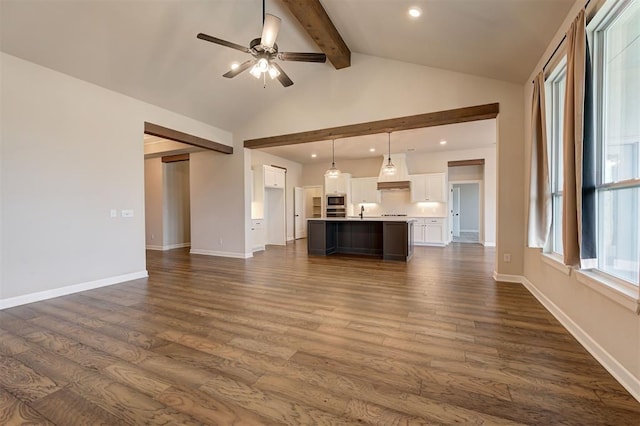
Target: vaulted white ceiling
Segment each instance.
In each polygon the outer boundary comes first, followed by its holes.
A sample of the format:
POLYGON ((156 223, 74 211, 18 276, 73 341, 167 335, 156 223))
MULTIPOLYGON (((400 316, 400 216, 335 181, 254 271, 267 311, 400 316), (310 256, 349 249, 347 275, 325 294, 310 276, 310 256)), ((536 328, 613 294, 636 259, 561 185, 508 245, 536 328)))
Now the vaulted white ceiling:
MULTIPOLYGON (((262 109, 324 74, 338 72, 329 63, 321 64, 286 62, 281 65, 296 84, 286 89, 269 80, 266 88, 246 72, 233 79, 221 78, 233 62, 240 62, 248 58, 247 54, 196 39, 196 34, 202 32, 243 45, 261 34, 262 0, 117 1, 103 0, 1 0, 0 5, 0 49, 4 52, 234 132, 262 109)), ((519 83, 523 83, 575 0, 320 0, 351 51, 519 83), (412 20, 407 16, 408 5, 417 5, 425 12, 420 19, 412 20)), ((320 52, 318 48, 280 0, 266 0, 266 11, 283 18, 277 42, 281 51, 320 52)))

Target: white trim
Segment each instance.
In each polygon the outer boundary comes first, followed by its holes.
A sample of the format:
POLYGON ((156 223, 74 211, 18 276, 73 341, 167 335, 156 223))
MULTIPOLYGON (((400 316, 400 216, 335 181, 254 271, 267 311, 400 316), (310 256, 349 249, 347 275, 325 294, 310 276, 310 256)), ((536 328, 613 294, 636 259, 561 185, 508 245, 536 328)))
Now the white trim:
POLYGON ((203 250, 199 249, 192 249, 190 250, 190 254, 194 254, 223 257, 236 258, 244 259, 253 257, 251 253, 226 252, 222 251, 203 250))
POLYGON ((252 252, 263 251, 265 251, 266 248, 265 245, 259 245, 261 246, 256 246, 252 248, 252 252))
POLYGON ((632 288, 621 283, 618 283, 616 279, 606 277, 595 272, 581 270, 576 272, 577 281, 587 286, 615 302, 639 315, 640 313, 640 297, 638 293, 638 288, 632 288))
POLYGON ((5 299, 0 299, 0 310, 53 298, 106 286, 117 284, 124 282, 148 277, 148 272, 144 270, 137 272, 105 278, 88 282, 71 285, 49 290, 23 295, 5 299))
POLYGON ((479 233, 479 230, 477 229, 460 229, 460 232, 475 232, 479 233))
POLYGON ((494 271, 493 275, 493 279, 498 282, 513 283, 522 283, 522 281, 523 277, 519 275, 501 274, 496 271, 494 271))
POLYGON ((521 282, 529 291, 569 332, 572 336, 576 338, 581 345, 636 399, 640 402, 640 378, 636 377, 622 365, 601 346, 587 333, 555 304, 540 291, 525 277, 521 277, 521 282))
POLYGON ((428 242, 414 242, 414 246, 429 246, 440 247, 444 247, 448 244, 447 243, 443 242, 442 243, 428 242))
POLYGON ((187 243, 182 243, 167 245, 162 246, 156 245, 146 245, 146 249, 148 250, 152 250, 165 251, 178 248, 183 248, 190 247, 191 243, 189 242, 187 243))
POLYGON ((483 246, 488 247, 496 247, 496 243, 494 242, 489 242, 485 241, 483 244, 482 242, 483 246))
POLYGON ((541 253, 543 262, 559 271, 568 276, 570 275, 572 268, 564 264, 560 256, 554 253, 545 253, 541 253))

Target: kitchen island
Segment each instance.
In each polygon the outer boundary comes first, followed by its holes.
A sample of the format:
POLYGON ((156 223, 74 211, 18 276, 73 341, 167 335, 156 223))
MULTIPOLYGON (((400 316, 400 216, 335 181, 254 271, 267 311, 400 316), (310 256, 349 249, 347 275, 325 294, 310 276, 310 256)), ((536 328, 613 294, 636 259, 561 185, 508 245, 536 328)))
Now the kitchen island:
POLYGON ((375 218, 368 218, 320 218, 308 219, 307 235, 308 255, 354 254, 381 257, 385 260, 395 260, 408 262, 413 254, 413 226, 416 219, 391 217, 375 218))

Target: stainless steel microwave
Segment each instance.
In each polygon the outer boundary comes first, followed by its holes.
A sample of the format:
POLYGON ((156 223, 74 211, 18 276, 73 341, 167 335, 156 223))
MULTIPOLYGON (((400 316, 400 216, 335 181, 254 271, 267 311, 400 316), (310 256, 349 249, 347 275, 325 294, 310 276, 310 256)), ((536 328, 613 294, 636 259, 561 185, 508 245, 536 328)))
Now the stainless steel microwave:
POLYGON ((327 198, 327 204, 326 202, 327 207, 332 206, 345 206, 345 196, 343 195, 328 195, 327 198))

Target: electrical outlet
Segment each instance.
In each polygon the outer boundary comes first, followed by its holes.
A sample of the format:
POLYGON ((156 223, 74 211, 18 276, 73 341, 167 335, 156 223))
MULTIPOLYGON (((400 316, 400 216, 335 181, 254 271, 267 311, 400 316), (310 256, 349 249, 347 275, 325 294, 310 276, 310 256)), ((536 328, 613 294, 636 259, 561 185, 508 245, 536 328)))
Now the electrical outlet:
POLYGON ((152 232, 151 236, 151 240, 154 240, 155 238, 155 236, 152 232))
POLYGON ((511 254, 509 253, 505 253, 503 256, 503 261, 506 263, 510 263, 511 261, 511 254))
POLYGON ((112 218, 116 218, 117 216, 117 210, 115 209, 110 209, 110 217, 112 218))
POLYGON ((222 247, 223 245, 223 240, 221 237, 219 240, 219 246, 222 247))

